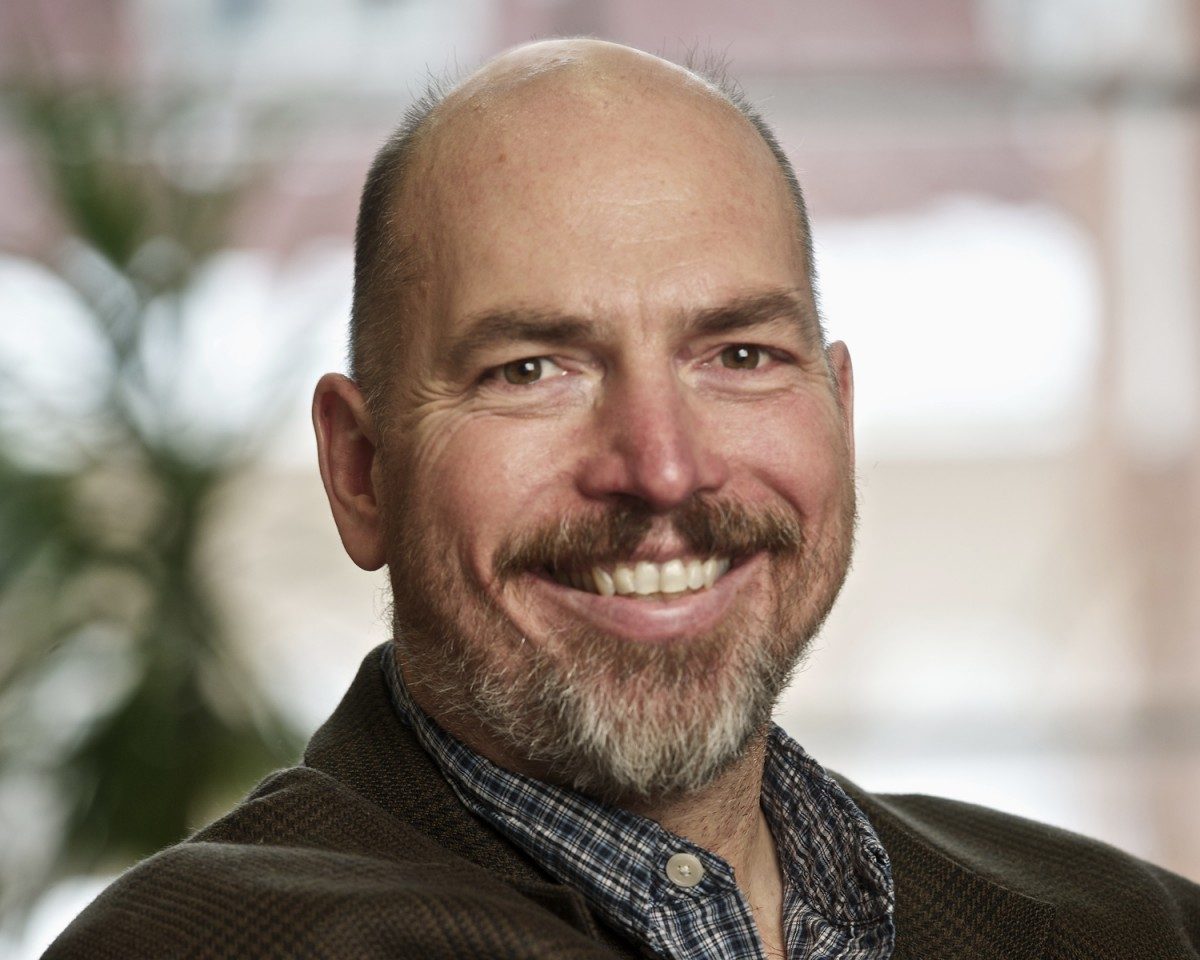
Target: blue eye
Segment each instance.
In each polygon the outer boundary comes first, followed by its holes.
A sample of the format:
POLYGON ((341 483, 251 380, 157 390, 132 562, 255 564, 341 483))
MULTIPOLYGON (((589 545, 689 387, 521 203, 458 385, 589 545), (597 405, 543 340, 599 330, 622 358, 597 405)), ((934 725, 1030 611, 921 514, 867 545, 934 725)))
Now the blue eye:
POLYGON ((759 367, 766 355, 764 350, 760 347, 748 344, 736 344, 724 348, 720 354, 720 359, 723 366, 729 369, 751 370, 759 367))

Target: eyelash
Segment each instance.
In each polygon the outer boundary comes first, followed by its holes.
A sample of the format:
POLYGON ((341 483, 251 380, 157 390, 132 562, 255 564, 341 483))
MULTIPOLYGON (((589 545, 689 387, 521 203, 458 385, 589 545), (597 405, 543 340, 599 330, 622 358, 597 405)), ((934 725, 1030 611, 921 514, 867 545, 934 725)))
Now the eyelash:
MULTIPOLYGON (((482 382, 493 382, 505 389, 519 389, 541 383, 567 375, 569 371, 565 369, 549 355, 531 355, 507 362, 488 369, 481 378, 482 382), (542 365, 551 364, 560 371, 556 374, 542 372, 537 379, 524 382, 516 382, 508 380, 506 374, 507 369, 534 362, 542 365)), ((722 365, 724 369, 733 373, 758 371, 773 363, 788 363, 792 359, 782 352, 759 344, 747 342, 724 344, 703 363, 710 368, 720 361, 727 351, 738 350, 756 351, 758 362, 752 367, 733 367, 722 365)))
POLYGON ((556 376, 564 376, 568 371, 549 356, 545 355, 531 355, 533 356, 522 357, 488 369, 482 378, 484 382, 493 381, 499 382, 505 387, 518 388, 535 385, 553 377, 542 374, 537 379, 522 383, 514 382, 507 379, 505 372, 508 368, 533 362, 541 364, 551 364, 559 369, 560 373, 556 376))

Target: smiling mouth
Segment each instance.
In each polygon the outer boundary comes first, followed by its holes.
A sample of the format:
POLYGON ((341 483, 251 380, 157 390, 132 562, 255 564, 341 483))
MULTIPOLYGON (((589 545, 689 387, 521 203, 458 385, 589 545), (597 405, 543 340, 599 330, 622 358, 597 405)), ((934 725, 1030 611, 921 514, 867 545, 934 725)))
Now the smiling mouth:
POLYGON ((623 596, 654 598, 670 597, 710 589, 731 568, 731 560, 726 557, 710 557, 706 559, 679 558, 660 563, 647 561, 624 564, 597 564, 586 569, 546 571, 549 577, 561 585, 606 597, 623 596))

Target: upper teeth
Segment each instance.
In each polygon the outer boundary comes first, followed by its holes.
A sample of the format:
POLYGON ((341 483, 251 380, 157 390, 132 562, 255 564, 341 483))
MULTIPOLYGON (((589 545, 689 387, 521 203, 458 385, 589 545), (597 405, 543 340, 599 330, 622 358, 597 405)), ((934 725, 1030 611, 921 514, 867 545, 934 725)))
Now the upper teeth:
POLYGON ((611 566, 595 566, 585 571, 556 572, 554 576, 558 582, 605 596, 626 595, 674 594, 686 591, 710 588, 730 567, 729 559, 712 557, 704 561, 675 559, 662 563, 640 561, 635 564, 618 564, 611 566))

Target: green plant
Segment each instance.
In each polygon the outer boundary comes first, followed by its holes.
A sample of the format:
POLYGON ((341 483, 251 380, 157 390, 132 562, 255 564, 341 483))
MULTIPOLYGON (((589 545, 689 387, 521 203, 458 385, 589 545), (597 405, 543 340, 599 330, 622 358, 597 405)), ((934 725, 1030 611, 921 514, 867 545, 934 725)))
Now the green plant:
MULTIPOLYGON (((198 271, 221 248, 233 212, 249 181, 245 167, 230 163, 217 172, 197 168, 188 149, 196 133, 184 120, 200 105, 189 97, 149 100, 118 90, 66 90, 42 87, 6 90, 5 105, 43 179, 44 193, 61 220, 63 243, 44 263, 70 291, 99 359, 84 400, 65 405, 36 395, 27 373, 0 354, 0 802, 0 818, 23 798, 42 803, 50 847, 1 855, 0 915, 19 915, 48 884, 67 873, 116 869, 181 838, 270 767, 295 760, 301 742, 296 732, 268 703, 234 646, 204 559, 205 537, 216 505, 230 479, 253 462, 291 389, 286 351, 269 397, 250 421, 220 429, 181 420, 172 371, 188 360, 190 326, 198 322, 185 308, 198 271)), ((21 824, 6 823, 0 832, 20 831, 21 824)))

